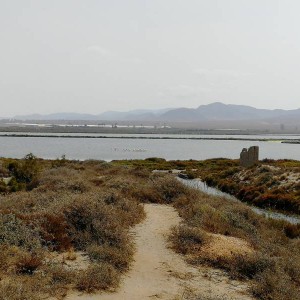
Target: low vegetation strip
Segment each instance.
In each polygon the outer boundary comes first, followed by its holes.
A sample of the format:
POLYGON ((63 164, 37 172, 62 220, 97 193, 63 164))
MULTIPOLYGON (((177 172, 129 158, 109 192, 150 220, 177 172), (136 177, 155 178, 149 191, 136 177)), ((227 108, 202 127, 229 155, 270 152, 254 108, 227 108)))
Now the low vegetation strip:
POLYGON ((220 158, 201 161, 192 160, 184 161, 169 161, 159 158, 150 158, 145 160, 117 161, 113 163, 120 165, 130 165, 136 167, 140 166, 152 170, 168 170, 177 169, 184 173, 189 178, 200 178, 210 186, 216 187, 224 192, 231 194, 242 201, 258 207, 276 210, 289 213, 300 214, 300 161, 290 160, 272 160, 266 159, 251 167, 244 168, 239 165, 239 160, 235 160, 220 158))
POLYGON ((252 141, 271 142, 278 141, 284 143, 292 143, 296 144, 300 143, 300 140, 292 140, 284 138, 280 139, 266 138, 257 138, 254 136, 249 138, 233 137, 226 137, 228 136, 220 137, 209 137, 201 136, 203 137, 195 136, 173 135, 165 136, 164 135, 158 136, 154 135, 152 136, 148 134, 143 136, 125 135, 127 136, 121 135, 99 135, 101 134, 95 135, 84 135, 84 133, 80 135, 60 134, 56 133, 48 134, 36 134, 28 132, 29 133, 2 133, 2 135, 0 130, 0 137, 31 137, 29 138, 35 137, 39 138, 43 137, 52 138, 81 138, 88 139, 86 138, 99 139, 103 139, 107 138, 112 139, 154 139, 189 140, 204 140, 239 141, 252 141))
POLYGON ((243 168, 237 165, 220 168, 226 162, 216 161, 221 166, 210 172, 206 170, 200 171, 202 180, 211 186, 217 187, 224 192, 230 193, 242 201, 264 208, 269 208, 292 213, 300 214, 300 161, 282 160, 275 161, 273 160, 264 160, 258 164, 248 168, 243 168))

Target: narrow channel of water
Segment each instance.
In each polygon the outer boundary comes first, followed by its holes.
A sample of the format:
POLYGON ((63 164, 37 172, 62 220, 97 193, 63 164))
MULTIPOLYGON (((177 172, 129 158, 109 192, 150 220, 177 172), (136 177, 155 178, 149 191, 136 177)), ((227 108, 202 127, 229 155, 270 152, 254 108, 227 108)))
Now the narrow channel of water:
MULTIPOLYGON (((178 177, 178 180, 187 186, 201 191, 207 194, 216 196, 220 196, 233 201, 240 202, 237 198, 227 193, 225 193, 215 188, 210 187, 204 182, 199 179, 193 179, 191 180, 187 179, 183 179, 178 177)), ((280 220, 284 220, 289 222, 293 224, 300 224, 300 218, 299 216, 295 216, 285 215, 285 214, 272 211, 248 205, 254 212, 267 218, 271 218, 280 220)))

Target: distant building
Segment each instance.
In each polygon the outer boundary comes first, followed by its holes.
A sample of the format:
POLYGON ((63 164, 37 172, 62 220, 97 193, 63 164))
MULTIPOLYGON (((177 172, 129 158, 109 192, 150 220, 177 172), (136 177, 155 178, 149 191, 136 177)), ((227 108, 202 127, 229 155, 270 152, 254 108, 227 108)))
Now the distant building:
POLYGON ((242 152, 240 154, 240 165, 244 167, 248 167, 253 165, 257 163, 259 159, 259 147, 257 146, 253 146, 248 149, 247 148, 243 148, 242 152))

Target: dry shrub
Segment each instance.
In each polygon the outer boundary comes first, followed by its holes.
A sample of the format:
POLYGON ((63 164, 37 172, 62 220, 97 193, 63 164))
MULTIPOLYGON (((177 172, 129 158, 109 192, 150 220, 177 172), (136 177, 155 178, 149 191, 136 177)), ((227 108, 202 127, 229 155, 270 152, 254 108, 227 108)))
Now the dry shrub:
MULTIPOLYGON (((260 274, 266 271, 271 272, 275 271, 276 260, 271 258, 265 254, 259 253, 236 254, 234 253, 230 256, 203 256, 201 252, 196 255, 190 256, 189 261, 190 263, 198 265, 201 264, 205 264, 211 266, 215 268, 219 268, 227 271, 230 276, 235 279, 254 279, 260 274)), ((186 252, 189 254, 193 254, 193 251, 186 252)))
POLYGON ((235 253, 231 256, 210 256, 204 257, 205 253, 193 251, 194 247, 184 247, 185 244, 178 238, 173 242, 174 248, 178 247, 182 253, 186 253, 189 258, 189 262, 195 264, 207 264, 214 267, 226 270, 232 278, 251 280, 253 294, 259 299, 270 300, 297 299, 299 294, 300 280, 300 255, 299 251, 300 243, 297 238, 298 232, 298 225, 291 225, 284 221, 266 219, 261 216, 255 214, 248 208, 242 204, 215 197, 209 197, 201 193, 188 191, 185 195, 177 198, 175 205, 187 225, 210 231, 215 233, 219 233, 244 239, 254 246, 255 252, 246 254, 239 254, 235 253))
POLYGON ((27 285, 27 284, 13 278, 9 280, 4 280, 0 281, 0 300, 31 300, 36 300, 41 299, 40 295, 34 292, 33 291, 31 286, 27 285))
POLYGON ((35 227, 40 237, 40 241, 42 245, 48 247, 49 250, 54 251, 62 251, 69 250, 72 246, 71 240, 68 234, 68 228, 66 220, 63 214, 59 213, 58 214, 42 213, 33 213, 29 214, 21 214, 17 216, 28 226, 35 227))
POLYGON ((188 190, 185 194, 177 198, 174 205, 179 211, 180 216, 184 218, 189 225, 203 228, 207 231, 218 234, 228 235, 244 239, 253 244, 257 243, 257 232, 261 225, 261 218, 244 205, 220 198, 206 195, 203 193, 192 190, 188 190))
POLYGON ((117 287, 118 282, 119 278, 119 274, 111 264, 105 263, 99 263, 89 267, 88 269, 80 274, 77 281, 76 286, 78 290, 83 291, 90 293, 99 290, 109 290, 117 287))
MULTIPOLYGON (((287 251, 285 255, 280 259, 280 269, 284 271, 291 279, 294 282, 300 287, 300 253, 299 251, 295 252, 298 254, 294 255, 296 254, 291 255, 292 251, 289 250, 291 249, 287 249, 287 251)), ((296 242, 290 246, 294 249, 300 249, 300 242, 299 238, 296 242)))
POLYGON ((8 189, 7 185, 6 184, 3 180, 4 179, 0 178, 0 193, 7 193, 8 189))
POLYGON ((245 214, 241 213, 241 212, 237 210, 238 211, 232 210, 226 210, 225 213, 226 218, 228 227, 227 234, 235 236, 246 239, 254 244, 257 242, 257 237, 258 231, 257 227, 260 227, 259 222, 256 222, 256 218, 254 217, 253 219, 245 217, 245 214))
POLYGON ((129 243, 125 249, 121 249, 116 247, 111 247, 107 245, 96 246, 95 244, 90 246, 87 249, 87 253, 92 261, 96 261, 97 263, 101 262, 104 263, 108 263, 114 266, 114 268, 121 272, 127 271, 129 268, 129 262, 130 264, 129 258, 132 257, 133 253, 133 245, 129 243))
POLYGON ((144 168, 140 167, 136 167, 132 169, 131 172, 132 175, 137 177, 140 178, 148 179, 150 177, 151 173, 150 171, 144 168))
MULTIPOLYGON (((181 216, 188 220, 188 224, 195 227, 200 227, 210 232, 214 233, 227 234, 229 229, 227 217, 225 213, 215 208, 210 204, 206 204, 206 200, 202 202, 198 201, 199 195, 193 198, 189 198, 189 202, 186 207, 181 204, 179 206, 176 201, 175 205, 180 211, 181 216)), ((178 198, 182 202, 184 198, 178 198)))
POLYGON ((58 264, 54 264, 48 263, 43 270, 43 272, 48 279, 49 277, 50 288, 51 286, 49 293, 54 295, 58 293, 58 294, 62 294, 64 289, 66 291, 66 287, 73 283, 74 283, 74 278, 76 278, 76 272, 72 270, 68 269, 66 269, 63 265, 56 263, 58 264))
POLYGON ((260 253, 252 253, 254 254, 240 255, 234 255, 232 260, 225 263, 224 267, 229 270, 230 273, 233 278, 237 278, 252 279, 267 270, 269 272, 275 268, 275 261, 268 256, 260 253))
MULTIPOLYGON (((17 277, 19 286, 24 293, 26 299, 41 298, 40 293, 44 296, 49 296, 61 297, 66 295, 66 290, 71 286, 76 286, 82 290, 88 291, 115 288, 119 281, 120 274, 128 270, 134 252, 129 232, 130 227, 141 221, 146 216, 138 197, 132 197, 131 189, 150 182, 147 178, 150 172, 137 169, 133 172, 127 168, 113 167, 105 163, 96 165, 92 162, 71 162, 64 160, 62 164, 55 165, 55 169, 50 169, 52 164, 48 162, 43 164, 43 171, 39 173, 38 182, 39 186, 31 191, 26 191, 0 196, 0 277, 5 276, 9 278, 17 277), (71 249, 87 251, 91 258, 89 269, 83 272, 57 264, 53 258, 52 251, 67 251, 71 249), (93 186, 93 180, 97 179, 99 170, 105 178, 101 187, 93 186), (27 297, 27 292, 33 295, 27 297)), ((7 293, 9 299, 15 299, 9 291, 10 285, 0 287, 7 293)))
POLYGON ((118 216, 115 209, 112 209, 102 201, 95 201, 94 197, 89 197, 86 199, 79 199, 74 203, 65 209, 64 213, 69 227, 69 234, 76 248, 82 250, 92 243, 96 243, 100 245, 107 244, 111 246, 120 247, 127 244, 128 238, 126 231, 122 228, 122 224, 119 223, 118 216))
POLYGON ((292 238, 290 239, 299 238, 300 236, 300 224, 286 224, 285 229, 284 227, 284 231, 287 237, 292 238))
POLYGON ((91 185, 81 170, 76 170, 65 167, 55 169, 47 170, 42 173, 39 179, 39 186, 38 190, 43 192, 48 191, 69 191, 75 193, 83 193, 91 190, 91 185))
POLYGON ((208 243, 210 239, 208 234, 206 232, 199 228, 195 227, 190 227, 185 225, 181 225, 172 228, 172 233, 169 238, 170 242, 172 242, 172 245, 173 249, 180 253, 185 254, 189 253, 190 254, 199 251, 199 250, 204 244, 208 243))
POLYGON ((27 249, 33 249, 40 248, 41 246, 40 238, 37 230, 31 228, 13 214, 0 214, 0 244, 12 245, 27 249))
POLYGON ((88 245, 95 243, 99 245, 107 244, 113 247, 123 248, 129 241, 128 231, 129 227, 137 223, 143 219, 145 214, 140 203, 133 199, 129 199, 114 192, 108 193, 93 194, 89 193, 84 196, 78 196, 67 206, 63 208, 63 212, 67 221, 69 237, 72 239, 75 248, 83 250, 88 245))
POLYGON ((256 277, 256 282, 252 286, 251 290, 252 290, 253 295, 259 299, 266 300, 270 299, 275 300, 299 299, 300 290, 298 285, 298 288, 295 284, 291 283, 290 278, 282 270, 278 270, 275 272, 271 272, 267 270, 256 277))
MULTIPOLYGON (((195 295, 193 292, 191 296, 189 293, 186 295, 181 296, 183 297, 178 298, 178 299, 183 300, 232 300, 232 298, 228 298, 227 296, 215 296, 217 295, 211 296, 204 296, 200 294, 201 295, 195 295)), ((174 300, 177 300, 177 297, 176 299, 174 300)))
POLYGON ((15 274, 16 272, 16 265, 19 260, 27 254, 26 250, 20 248, 16 246, 12 246, 6 245, 5 244, 0 246, 0 254, 1 252, 0 259, 0 271, 6 274, 15 274))
POLYGON ((131 190, 131 194, 140 201, 144 203, 163 203, 163 200, 159 192, 155 189, 153 185, 147 184, 148 185, 144 185, 137 187, 136 187, 131 190))
POLYGON ((2 163, 0 163, 0 177, 9 177, 10 174, 9 173, 8 169, 4 167, 2 163))
POLYGON ((103 178, 99 178, 99 177, 97 178, 93 178, 91 181, 91 183, 97 187, 98 187, 104 184, 105 183, 105 179, 103 178))
POLYGON ((146 216, 143 208, 140 203, 134 200, 135 199, 121 198, 123 199, 114 205, 110 205, 116 210, 116 214, 118 214, 119 218, 119 223, 126 228, 127 228, 136 224, 143 220, 145 216, 146 216))
POLYGON ((157 191, 160 195, 163 203, 171 203, 175 201, 179 196, 185 193, 186 189, 184 185, 174 178, 169 176, 159 176, 154 178, 152 185, 153 183, 153 188, 157 190, 157 191))
POLYGON ((67 222, 63 214, 56 215, 45 213, 40 217, 41 235, 47 246, 50 250, 57 251, 63 251, 68 250, 72 248, 72 243, 71 239, 68 235, 68 227, 67 222))
MULTIPOLYGON (((24 278, 30 280, 34 282, 37 274, 45 270, 47 267, 44 262, 45 262, 44 255, 45 254, 42 250, 36 253, 26 251, 14 246, 1 246, 0 249, 1 253, 0 260, 0 267, 1 275, 5 274, 5 278, 12 278, 16 274, 21 281, 24 278)), ((37 286, 37 282, 31 287, 33 292, 37 286)), ((37 280, 40 281, 40 278, 37 280)))
POLYGON ((43 256, 39 254, 35 253, 25 253, 27 254, 23 254, 16 263, 16 270, 17 274, 23 274, 32 275, 38 268, 42 266, 43 262, 43 256))
POLYGON ((150 177, 146 182, 137 186, 136 184, 132 185, 130 192, 132 196, 140 201, 140 202, 151 203, 169 204, 173 203, 180 197, 185 194, 186 190, 185 186, 173 177, 167 174, 155 174, 150 177))
MULTIPOLYGON (((61 280, 61 276, 56 276, 57 281, 54 280, 54 276, 52 276, 49 266, 44 266, 38 271, 29 276, 28 274, 19 274, 16 276, 12 276, 2 281, 5 294, 0 296, 0 299, 18 299, 22 300, 41 299, 47 299, 50 297, 54 297, 57 299, 61 299, 66 296, 67 291, 70 280, 61 280)), ((74 283, 75 274, 70 272, 69 271, 68 276, 74 283)), ((0 291, 1 293, 1 286, 0 291)))

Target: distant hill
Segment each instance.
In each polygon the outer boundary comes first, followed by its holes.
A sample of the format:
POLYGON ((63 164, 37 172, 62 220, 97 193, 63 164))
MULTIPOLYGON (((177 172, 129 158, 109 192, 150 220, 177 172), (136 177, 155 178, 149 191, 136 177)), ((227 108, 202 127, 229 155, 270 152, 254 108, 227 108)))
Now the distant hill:
POLYGON ((90 114, 70 113, 53 113, 55 114, 50 114, 44 115, 40 114, 20 115, 13 117, 13 119, 20 120, 68 120, 98 120, 97 116, 90 114))
POLYGON ((171 109, 167 109, 147 110, 133 110, 125 112, 113 111, 108 111, 97 115, 91 114, 71 113, 65 112, 67 113, 57 113, 44 115, 40 114, 20 115, 14 116, 13 119, 20 120, 102 120, 104 121, 109 120, 113 121, 134 120, 153 120, 171 109))
POLYGON ((196 122, 208 120, 219 120, 226 121, 230 120, 234 121, 241 120, 256 120, 276 118, 282 117, 293 116, 300 116, 300 109, 292 110, 288 110, 274 109, 276 110, 258 109, 250 106, 240 105, 225 104, 218 102, 206 105, 202 105, 195 109, 180 108, 176 109, 170 110, 160 116, 160 118, 166 121, 179 122, 196 122))
POLYGON ((69 113, 60 113, 44 115, 37 114, 29 115, 23 115, 15 116, 14 119, 19 120, 82 120, 105 121, 130 121, 171 122, 180 123, 186 122, 190 123, 233 122, 239 122, 254 121, 271 123, 278 122, 284 123, 292 121, 300 124, 300 109, 290 110, 274 109, 276 110, 259 109, 249 106, 241 105, 225 104, 218 102, 217 102, 206 105, 202 105, 197 108, 183 108, 170 109, 170 108, 154 110, 134 110, 125 112, 113 111, 109 111, 95 115, 91 114, 69 113))

